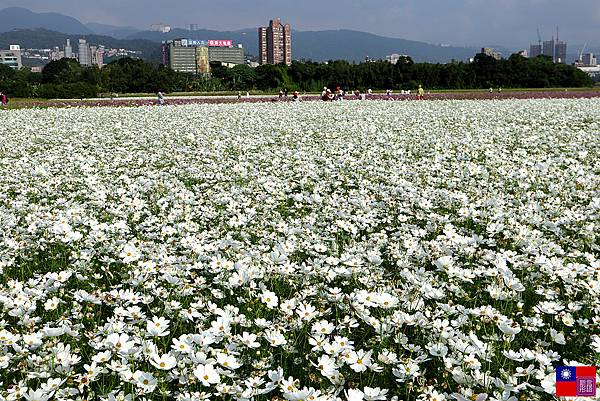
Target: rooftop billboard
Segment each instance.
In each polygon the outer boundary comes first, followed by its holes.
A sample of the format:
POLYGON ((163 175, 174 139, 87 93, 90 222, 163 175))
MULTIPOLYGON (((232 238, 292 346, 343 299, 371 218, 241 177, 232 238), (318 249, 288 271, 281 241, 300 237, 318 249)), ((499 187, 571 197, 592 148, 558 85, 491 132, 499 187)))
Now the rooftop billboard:
POLYGON ((231 40, 208 40, 208 46, 211 47, 230 47, 233 45, 233 41, 231 40))

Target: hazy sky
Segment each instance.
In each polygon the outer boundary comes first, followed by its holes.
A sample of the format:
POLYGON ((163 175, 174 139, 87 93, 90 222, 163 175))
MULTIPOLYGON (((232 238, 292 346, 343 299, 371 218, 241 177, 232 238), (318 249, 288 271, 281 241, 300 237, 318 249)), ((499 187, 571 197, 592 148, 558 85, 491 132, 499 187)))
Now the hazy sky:
POLYGON ((160 22, 182 27, 191 23, 196 23, 203 28, 223 30, 249 28, 264 24, 273 17, 280 17, 293 25, 293 29, 304 30, 313 30, 347 28, 391 36, 437 43, 472 45, 496 44, 516 46, 524 46, 537 40, 536 27, 541 27, 543 37, 550 37, 552 29, 559 25, 561 37, 571 43, 588 42, 600 45, 600 0, 214 0, 210 1, 200 0, 0 0, 0 8, 8 6, 21 6, 37 11, 54 11, 73 16, 85 22, 97 22, 146 28, 151 24, 160 22))

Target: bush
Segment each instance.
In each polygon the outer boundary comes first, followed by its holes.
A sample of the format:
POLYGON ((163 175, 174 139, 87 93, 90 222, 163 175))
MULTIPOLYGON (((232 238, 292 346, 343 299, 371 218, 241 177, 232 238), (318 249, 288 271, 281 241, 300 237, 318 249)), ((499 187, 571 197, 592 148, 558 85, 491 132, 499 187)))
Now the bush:
POLYGON ((40 86, 37 92, 39 97, 47 99, 67 99, 90 98, 98 96, 99 89, 96 85, 80 82, 76 83, 62 84, 44 84, 40 86))

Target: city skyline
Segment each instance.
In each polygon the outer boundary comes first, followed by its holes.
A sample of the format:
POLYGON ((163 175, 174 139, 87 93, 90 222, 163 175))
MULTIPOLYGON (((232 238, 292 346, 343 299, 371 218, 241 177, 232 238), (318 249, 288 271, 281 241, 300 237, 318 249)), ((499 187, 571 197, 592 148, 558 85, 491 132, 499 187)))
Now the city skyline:
POLYGON ((174 0, 166 7, 158 1, 131 0, 127 1, 108 0, 101 3, 84 0, 57 0, 50 3, 40 0, 0 0, 0 8, 15 6, 25 7, 37 12, 57 12, 77 18, 84 22, 104 23, 119 26, 135 26, 140 29, 148 29, 151 24, 162 23, 182 28, 195 23, 199 28, 223 30, 236 30, 264 26, 264 20, 277 16, 288 22, 297 30, 353 29, 385 36, 403 38, 427 42, 467 46, 481 44, 512 46, 527 46, 535 41, 537 27, 541 28, 543 37, 549 37, 557 25, 561 27, 561 36, 569 43, 589 43, 599 44, 600 4, 597 0, 573 0, 569 2, 554 0, 458 0, 451 2, 444 0, 419 1, 415 0, 374 0, 367 2, 356 0, 334 0, 327 3, 307 0, 300 4, 290 1, 263 0, 250 3, 239 0, 223 0, 217 8, 211 1, 174 0))

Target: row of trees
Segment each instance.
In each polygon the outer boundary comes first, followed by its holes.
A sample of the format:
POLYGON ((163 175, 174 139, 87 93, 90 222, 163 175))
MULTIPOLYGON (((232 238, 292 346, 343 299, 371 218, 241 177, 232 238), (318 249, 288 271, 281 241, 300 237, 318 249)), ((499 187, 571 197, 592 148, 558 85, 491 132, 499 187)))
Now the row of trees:
POLYGON ((205 81, 190 74, 178 73, 167 68, 145 62, 141 60, 125 58, 111 63, 101 69, 97 67, 83 67, 73 59, 63 59, 51 62, 44 67, 41 74, 32 73, 26 69, 16 71, 0 64, 0 90, 12 97, 69 98, 77 98, 96 97, 103 93, 152 93, 160 89, 167 92, 176 91, 201 90, 201 87, 194 87, 193 82, 200 83, 205 81))
POLYGON ((95 97, 102 93, 151 93, 160 90, 168 92, 239 90, 276 90, 283 89, 318 92, 325 86, 349 89, 414 89, 421 85, 429 89, 473 89, 495 87, 518 88, 575 87, 593 86, 593 82, 589 76, 575 67, 553 63, 551 59, 543 56, 528 59, 515 54, 506 60, 496 60, 480 53, 472 63, 455 62, 446 64, 415 63, 408 57, 401 58, 396 66, 384 61, 355 64, 344 61, 332 61, 328 63, 294 62, 290 65, 265 65, 254 68, 244 65, 228 68, 212 63, 211 77, 176 72, 164 67, 133 59, 120 59, 109 64, 100 70, 96 67, 82 67, 74 59, 63 59, 47 64, 40 75, 25 69, 16 71, 0 64, 0 90, 12 97, 75 98, 95 97))
POLYGON ((519 55, 512 55, 508 60, 498 60, 483 54, 478 54, 472 63, 454 62, 446 64, 414 63, 410 57, 402 57, 396 65, 384 61, 353 64, 343 61, 334 61, 327 63, 293 62, 291 66, 281 65, 267 65, 252 69, 246 66, 237 66, 231 70, 223 67, 213 69, 213 76, 219 78, 226 89, 234 90, 259 89, 263 90, 286 87, 291 90, 312 91, 320 91, 324 86, 333 87, 340 86, 347 89, 414 89, 421 85, 430 89, 480 89, 492 87, 517 88, 580 87, 592 86, 593 82, 587 74, 572 66, 556 64, 548 57, 525 58, 519 55))

